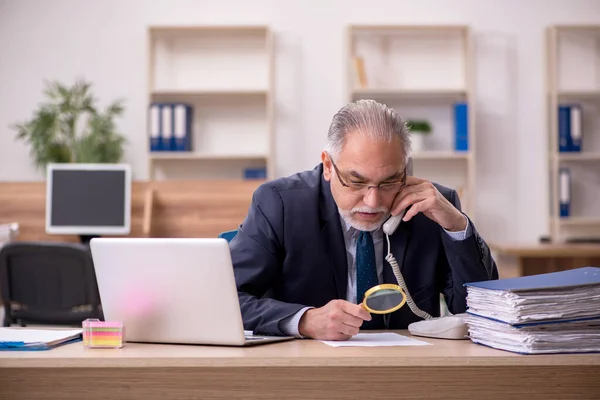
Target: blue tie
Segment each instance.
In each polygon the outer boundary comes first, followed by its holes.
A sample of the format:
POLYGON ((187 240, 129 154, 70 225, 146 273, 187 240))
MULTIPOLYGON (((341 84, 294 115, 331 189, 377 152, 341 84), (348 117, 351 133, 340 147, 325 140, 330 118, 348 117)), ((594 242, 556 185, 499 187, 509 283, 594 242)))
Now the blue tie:
POLYGON ((357 303, 360 304, 363 300, 365 292, 374 286, 379 285, 376 269, 376 263, 373 239, 370 232, 361 231, 357 240, 356 255, 357 288, 357 303))
MULTIPOLYGON (((379 284, 376 269, 376 262, 373 239, 370 232, 361 231, 357 240, 356 257, 357 289, 357 304, 362 303, 366 291, 379 284)), ((383 320, 380 315, 375 314, 371 314, 372 320, 363 322, 361 329, 365 330, 374 329, 383 329, 383 320)))

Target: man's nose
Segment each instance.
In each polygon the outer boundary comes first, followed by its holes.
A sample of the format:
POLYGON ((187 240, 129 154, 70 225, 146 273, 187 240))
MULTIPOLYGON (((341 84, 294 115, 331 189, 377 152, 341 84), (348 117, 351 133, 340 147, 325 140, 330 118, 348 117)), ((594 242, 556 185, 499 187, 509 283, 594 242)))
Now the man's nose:
POLYGON ((365 205, 371 208, 376 208, 380 207, 381 203, 381 196, 378 189, 375 187, 369 187, 366 192, 364 196, 363 201, 365 205))

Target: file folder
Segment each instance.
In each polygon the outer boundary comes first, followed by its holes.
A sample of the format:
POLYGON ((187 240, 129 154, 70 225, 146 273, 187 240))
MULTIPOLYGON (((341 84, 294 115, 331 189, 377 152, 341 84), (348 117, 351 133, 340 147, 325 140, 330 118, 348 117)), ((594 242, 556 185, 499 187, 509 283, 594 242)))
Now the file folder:
POLYGON ((576 152, 580 152, 582 145, 582 110, 580 105, 575 104, 570 106, 570 125, 571 151, 576 152))
POLYGON ((469 327, 469 336, 473 342, 500 349, 525 354, 600 352, 600 268, 592 266, 536 275, 479 282, 467 283, 467 314, 464 321, 469 327))
POLYGON ((465 103, 456 103, 454 106, 454 119, 455 141, 455 151, 468 151, 469 147, 469 143, 468 138, 469 134, 468 129, 468 105, 465 103))
POLYGON ((63 345, 80 341, 82 340, 82 329, 59 330, 39 329, 26 329, 5 327, 0 329, 0 351, 23 351, 48 350, 63 345))
POLYGON ((173 151, 174 149, 173 143, 174 139, 173 133, 174 127, 173 108, 173 104, 165 103, 161 105, 161 151, 173 151))
POLYGON ((559 214, 561 218, 565 218, 570 216, 571 212, 571 174, 570 169, 563 167, 559 169, 559 214))
POLYGON ((161 129, 161 105, 157 103, 151 103, 149 111, 149 125, 150 147, 150 151, 160 151, 162 146, 161 129))
POLYGON ((582 149, 583 125, 582 120, 583 115, 581 105, 577 104, 563 104, 558 107, 558 128, 559 152, 580 152, 582 149))
POLYGON ((570 108, 565 105, 560 105, 558 111, 558 130, 559 152, 569 152, 571 147, 570 130, 570 108))
POLYGON ((600 267, 587 266, 575 269, 542 274, 478 282, 466 283, 464 287, 474 287, 491 290, 518 292, 541 290, 560 289, 570 289, 595 286, 600 286, 600 267))
POLYGON ((600 318, 574 321, 567 321, 522 325, 512 325, 471 315, 467 315, 464 320, 469 327, 469 336, 474 343, 498 349, 526 355, 531 354, 585 353, 595 353, 600 352, 600 318))
POLYGON ((246 168, 244 171, 244 179, 266 179, 266 168, 246 168))
POLYGON ((188 104, 179 103, 174 105, 174 133, 173 150, 178 151, 191 151, 192 120, 192 107, 188 104))

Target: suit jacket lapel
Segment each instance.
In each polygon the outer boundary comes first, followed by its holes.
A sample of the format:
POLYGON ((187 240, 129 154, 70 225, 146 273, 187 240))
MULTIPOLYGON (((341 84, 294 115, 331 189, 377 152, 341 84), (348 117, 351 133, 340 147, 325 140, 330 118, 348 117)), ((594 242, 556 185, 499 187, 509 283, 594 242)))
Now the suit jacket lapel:
POLYGON ((347 293, 347 276, 348 272, 347 261, 344 239, 341 229, 339 220, 331 219, 325 224, 322 230, 323 243, 325 244, 325 249, 328 255, 333 271, 338 297, 341 299, 346 299, 347 293))
POLYGON ((321 164, 321 196, 320 201, 321 237, 324 244, 327 255, 332 268, 338 296, 341 299, 346 299, 347 291, 347 279, 348 269, 346 252, 344 238, 342 231, 339 212, 331 193, 329 182, 322 177, 322 166, 321 164))

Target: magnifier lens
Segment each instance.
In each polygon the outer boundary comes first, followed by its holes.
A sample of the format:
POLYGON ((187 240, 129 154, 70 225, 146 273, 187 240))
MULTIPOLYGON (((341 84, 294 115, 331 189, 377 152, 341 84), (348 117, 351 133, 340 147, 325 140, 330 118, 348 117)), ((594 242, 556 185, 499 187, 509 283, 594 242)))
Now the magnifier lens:
POLYGON ((365 300, 365 306, 372 312, 381 313, 385 313, 393 311, 399 308, 406 300, 405 296, 399 289, 391 288, 377 290, 369 294, 365 300))

